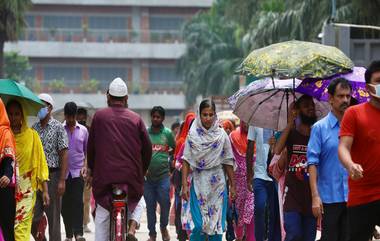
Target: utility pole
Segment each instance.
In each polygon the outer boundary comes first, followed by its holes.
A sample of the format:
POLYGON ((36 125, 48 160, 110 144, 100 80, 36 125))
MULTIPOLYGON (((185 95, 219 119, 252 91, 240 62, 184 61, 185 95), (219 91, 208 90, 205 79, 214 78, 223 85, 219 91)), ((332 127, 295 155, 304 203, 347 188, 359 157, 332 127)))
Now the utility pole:
POLYGON ((330 15, 331 22, 334 22, 336 18, 336 0, 331 0, 332 7, 331 12, 331 17, 330 15))

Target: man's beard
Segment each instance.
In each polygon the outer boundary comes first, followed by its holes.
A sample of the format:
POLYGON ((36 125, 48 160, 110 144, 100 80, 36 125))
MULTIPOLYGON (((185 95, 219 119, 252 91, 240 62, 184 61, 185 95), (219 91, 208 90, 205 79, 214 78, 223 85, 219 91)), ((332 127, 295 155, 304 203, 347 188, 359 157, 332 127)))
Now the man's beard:
POLYGON ((315 116, 310 117, 305 115, 302 113, 300 113, 301 122, 304 124, 312 126, 310 125, 312 125, 317 121, 317 117, 315 116))

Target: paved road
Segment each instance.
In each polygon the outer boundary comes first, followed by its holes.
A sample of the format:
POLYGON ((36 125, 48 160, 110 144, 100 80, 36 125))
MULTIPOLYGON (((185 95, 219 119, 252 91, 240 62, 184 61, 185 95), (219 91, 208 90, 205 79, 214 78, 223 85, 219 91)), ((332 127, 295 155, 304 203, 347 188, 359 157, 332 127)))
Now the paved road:
MULTIPOLYGON (((147 226, 146 214, 144 211, 141 222, 140 229, 137 231, 136 236, 139 241, 144 241, 148 240, 149 236, 147 226)), ((94 234, 95 229, 93 221, 92 221, 89 226, 92 231, 91 233, 85 233, 84 235, 87 241, 95 241, 95 232, 94 234)), ((170 226, 168 227, 171 238, 172 241, 176 241, 176 235, 175 228, 174 226, 170 226)), ((62 219, 61 221, 61 222, 62 241, 64 241, 66 237, 65 235, 65 231, 62 219)), ((157 241, 161 241, 161 235, 159 232, 157 236, 157 241)), ((317 235, 317 241, 320 237, 319 231, 317 235)), ((157 226, 156 230, 159 230, 159 224, 157 224, 157 226)), ((159 216, 158 215, 157 220, 159 220, 159 216)), ((33 238, 30 239, 33 240, 33 238)), ((225 240, 225 238, 222 239, 225 240)))
MULTIPOLYGON (((140 241, 144 241, 148 240, 149 236, 149 232, 147 228, 146 212, 145 214, 145 211, 142 217, 140 228, 137 232, 136 234, 136 238, 140 241)), ((86 239, 86 241, 95 241, 95 227, 93 221, 89 224, 89 226, 92 231, 91 233, 85 233, 84 236, 86 239)), ((176 240, 176 235, 175 228, 174 226, 170 226, 168 227, 171 238, 172 241, 176 240)), ((62 241, 64 241, 66 237, 65 234, 65 229, 63 224, 63 220, 61 218, 61 223, 62 241)), ((157 241, 161 241, 161 235, 162 234, 158 233, 157 237, 157 241)), ((157 223, 157 228, 155 229, 159 232, 159 226, 157 223)), ((159 220, 159 216, 158 215, 157 220, 159 220)), ((47 229, 47 233, 48 235, 48 231, 47 229)), ((30 239, 33 240, 33 238, 30 239)))

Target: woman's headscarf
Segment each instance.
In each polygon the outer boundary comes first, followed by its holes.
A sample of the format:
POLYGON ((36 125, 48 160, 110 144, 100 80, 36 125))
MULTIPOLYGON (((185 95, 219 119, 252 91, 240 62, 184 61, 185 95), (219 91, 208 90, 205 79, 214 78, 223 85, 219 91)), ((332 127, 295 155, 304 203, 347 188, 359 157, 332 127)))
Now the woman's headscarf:
POLYGON ((6 110, 6 109, 0 97, 0 163, 5 157, 9 157, 15 160, 15 141, 11 131, 10 124, 6 110))
POLYGON ((231 159, 233 159, 232 147, 228 136, 226 132, 221 128, 220 128, 216 118, 216 116, 212 125, 209 129, 204 128, 201 122, 200 115, 198 115, 195 120, 191 127, 187 138, 184 152, 183 159, 187 161, 192 168, 200 170, 205 169, 209 169, 224 163, 230 163, 231 159))
POLYGON ((188 134, 189 132, 190 126, 195 118, 196 116, 197 115, 193 112, 189 112, 185 117, 185 119, 182 127, 176 139, 176 146, 174 156, 176 159, 179 152, 179 151, 185 142, 188 134))
POLYGON ((48 180, 49 173, 46 158, 44 152, 43 146, 39 136, 37 132, 29 127, 27 123, 27 118, 28 114, 26 111, 25 105, 22 100, 17 100, 20 104, 22 109, 23 117, 22 123, 21 132, 17 134, 14 134, 15 138, 16 146, 16 158, 18 165, 19 175, 25 175, 31 177, 31 182, 33 190, 42 189, 42 182, 48 180))
POLYGON ((247 135, 248 133, 242 131, 241 127, 238 127, 238 128, 230 133, 230 137, 232 144, 237 151, 241 156, 246 156, 248 142, 247 135))

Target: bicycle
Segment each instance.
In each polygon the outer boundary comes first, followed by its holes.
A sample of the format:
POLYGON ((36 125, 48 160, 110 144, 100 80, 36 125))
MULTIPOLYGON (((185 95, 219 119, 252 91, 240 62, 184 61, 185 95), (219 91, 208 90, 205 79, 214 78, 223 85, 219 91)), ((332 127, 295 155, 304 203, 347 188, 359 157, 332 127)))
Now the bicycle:
POLYGON ((126 241, 127 227, 127 205, 126 200, 127 196, 126 192, 119 188, 115 186, 114 185, 112 193, 113 195, 112 205, 112 209, 110 215, 110 241, 126 241))

